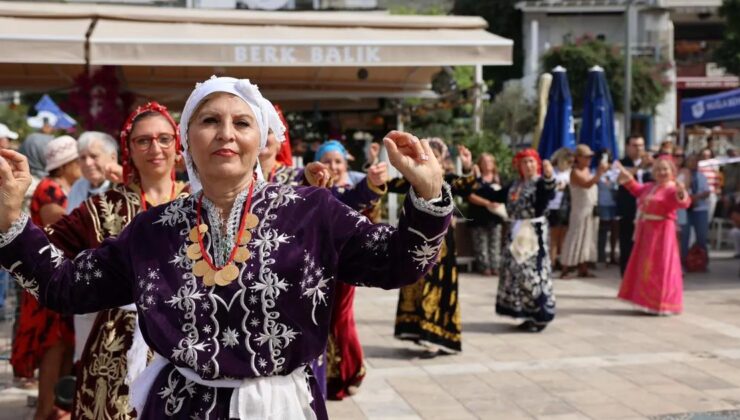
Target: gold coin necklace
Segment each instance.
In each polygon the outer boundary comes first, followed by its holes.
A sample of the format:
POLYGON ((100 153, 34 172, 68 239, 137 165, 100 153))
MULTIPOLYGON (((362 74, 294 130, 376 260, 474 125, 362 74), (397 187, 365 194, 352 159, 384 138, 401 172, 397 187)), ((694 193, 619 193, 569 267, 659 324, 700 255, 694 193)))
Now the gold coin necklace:
POLYGON ((189 233, 190 244, 187 249, 186 254, 193 262, 192 273, 198 277, 202 277, 205 286, 211 286, 215 285, 224 286, 228 285, 238 277, 239 270, 234 262, 243 263, 250 259, 251 255, 247 245, 251 239, 251 234, 247 230, 252 229, 259 224, 259 218, 250 211, 255 181, 250 186, 247 200, 237 235, 236 242, 225 264, 221 267, 217 267, 206 251, 203 241, 203 236, 208 230, 208 226, 202 222, 201 217, 203 194, 199 197, 197 205, 197 219, 196 226, 189 233))

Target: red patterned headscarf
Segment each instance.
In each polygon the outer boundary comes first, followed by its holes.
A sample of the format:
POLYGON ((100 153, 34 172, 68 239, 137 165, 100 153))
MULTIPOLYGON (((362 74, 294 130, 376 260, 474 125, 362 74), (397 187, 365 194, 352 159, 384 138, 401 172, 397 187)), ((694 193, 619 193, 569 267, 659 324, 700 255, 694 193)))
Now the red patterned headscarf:
POLYGON ((288 124, 285 118, 281 108, 279 105, 273 105, 281 121, 285 128, 285 132, 284 134, 285 140, 282 142, 281 147, 277 154, 276 158, 277 162, 279 162, 287 166, 293 166, 291 145, 289 135, 288 124))
POLYGON ((542 170, 542 162, 540 157, 538 153, 535 149, 529 148, 521 151, 516 154, 513 159, 513 165, 518 172, 521 178, 525 178, 522 169, 520 168, 520 164, 523 159, 527 157, 531 157, 535 159, 537 163, 537 174, 541 176, 542 170))
POLYGON ((120 143, 123 171, 123 180, 125 184, 131 182, 137 174, 137 170, 133 165, 130 159, 129 140, 130 135, 133 129, 133 125, 137 118, 143 114, 153 112, 162 115, 170 124, 173 128, 175 133, 175 143, 176 153, 181 153, 181 148, 179 127, 175 122, 166 107, 154 101, 138 107, 128 116, 120 135, 120 143))

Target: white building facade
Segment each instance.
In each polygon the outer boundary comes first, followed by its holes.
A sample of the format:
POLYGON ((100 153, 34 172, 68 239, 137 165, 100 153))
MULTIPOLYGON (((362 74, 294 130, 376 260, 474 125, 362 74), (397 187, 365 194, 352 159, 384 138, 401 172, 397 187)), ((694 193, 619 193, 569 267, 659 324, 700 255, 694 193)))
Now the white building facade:
MULTIPOLYGON (((551 48, 573 41, 587 34, 615 45, 624 46, 627 32, 627 5, 632 2, 630 35, 633 55, 649 56, 668 61, 672 66, 666 75, 671 82, 671 86, 663 102, 658 106, 654 115, 633 114, 631 130, 643 133, 650 144, 656 144, 675 131, 679 124, 678 103, 681 97, 688 97, 706 93, 706 89, 719 89, 736 87, 737 79, 719 85, 713 78, 721 78, 711 61, 710 48, 705 48, 704 55, 694 56, 690 59, 693 73, 687 74, 687 69, 682 60, 676 61, 676 42, 684 43, 684 37, 694 38, 690 45, 695 49, 712 44, 712 40, 701 41, 704 36, 712 37, 704 27, 721 28, 722 20, 716 15, 722 0, 549 0, 520 2, 516 7, 523 12, 523 43, 525 50, 525 57, 523 82, 529 92, 535 92, 538 75, 551 69, 542 69, 540 60, 542 55, 551 48), (677 25, 682 35, 677 37, 676 30, 677 25), (697 66, 701 67, 701 71, 696 70, 697 66)), ((622 117, 618 116, 617 127, 623 127, 622 117)), ((618 138, 624 138, 623 130, 618 128, 618 138)))

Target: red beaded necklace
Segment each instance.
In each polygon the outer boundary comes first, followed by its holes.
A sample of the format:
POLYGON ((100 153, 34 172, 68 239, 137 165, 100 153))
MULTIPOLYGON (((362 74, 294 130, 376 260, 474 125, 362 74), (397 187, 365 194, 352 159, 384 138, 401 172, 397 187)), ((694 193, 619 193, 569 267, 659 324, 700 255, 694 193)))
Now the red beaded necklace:
MULTIPOLYGON (((255 181, 253 180, 250 186, 246 205, 243 212, 236 240, 228 259, 222 267, 217 267, 206 251, 203 241, 202 231, 198 230, 198 241, 200 252, 203 257, 203 259, 213 271, 219 271, 233 262, 236 253, 239 247, 246 224, 247 216, 251 214, 250 211, 255 181)), ((197 217, 196 226, 201 226, 201 216, 202 202, 204 194, 201 194, 198 200, 196 214, 197 217)))

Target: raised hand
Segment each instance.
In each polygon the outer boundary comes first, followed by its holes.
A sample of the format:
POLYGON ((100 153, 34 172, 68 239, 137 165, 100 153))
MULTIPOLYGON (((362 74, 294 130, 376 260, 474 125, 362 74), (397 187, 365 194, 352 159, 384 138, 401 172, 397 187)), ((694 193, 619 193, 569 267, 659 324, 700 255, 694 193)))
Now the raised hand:
POLYGON ((622 166, 622 165, 619 161, 615 161, 614 166, 615 168, 619 170, 618 181, 619 185, 625 184, 635 179, 632 173, 622 166))
POLYGON ((374 164, 378 161, 379 156, 381 147, 379 143, 378 143, 372 142, 374 143, 371 143, 368 149, 367 155, 368 161, 371 165, 374 164))
POLYGON ((0 152, 0 232, 7 232, 11 225, 21 216, 21 212, 24 196, 31 183, 31 178, 29 165, 26 157, 19 153, 9 149, 2 149, 0 152))
POLYGON ((550 161, 546 159, 542 161, 542 166, 543 176, 548 179, 553 177, 553 173, 554 173, 553 167, 550 161))
POLYGON ((123 183, 123 170, 122 166, 117 163, 110 163, 104 168, 106 180, 107 179, 112 182, 117 183, 123 183))
POLYGON ((371 184, 377 186, 381 186, 385 184, 388 180, 388 173, 387 164, 383 162, 370 166, 367 172, 367 176, 371 184))
POLYGON ((419 197, 429 200, 440 196, 442 191, 443 177, 443 171, 440 163, 436 160, 427 140, 421 140, 409 133, 397 131, 390 131, 383 140, 388 153, 390 162, 410 183, 419 197))
POLYGON ((462 145, 457 146, 458 151, 461 161, 464 172, 469 172, 472 166, 472 154, 469 149, 462 145))
POLYGON ((334 182, 333 176, 330 169, 325 165, 319 162, 312 162, 307 164, 304 170, 304 175, 309 184, 309 185, 317 187, 331 187, 334 182))

